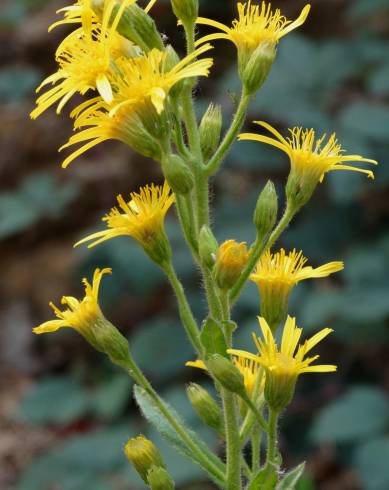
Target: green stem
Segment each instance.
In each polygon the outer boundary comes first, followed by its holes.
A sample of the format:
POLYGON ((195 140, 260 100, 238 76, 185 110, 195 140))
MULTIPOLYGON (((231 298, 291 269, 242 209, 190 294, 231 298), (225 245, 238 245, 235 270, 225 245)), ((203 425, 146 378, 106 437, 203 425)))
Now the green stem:
POLYGON ((261 432, 260 428, 256 425, 253 430, 252 433, 251 439, 252 457, 252 473, 254 474, 259 470, 260 464, 260 454, 261 436, 261 432))
POLYGON ((242 462, 242 466, 243 472, 248 481, 249 480, 250 480, 252 476, 252 473, 250 467, 245 459, 243 453, 241 458, 242 462))
POLYGON ((188 336, 194 347, 199 357, 203 358, 203 349, 199 337, 200 332, 188 302, 182 285, 179 280, 171 263, 170 263, 164 269, 169 279, 177 298, 179 307, 180 317, 188 336))
POLYGON ((222 308, 220 300, 216 292, 216 290, 212 276, 211 272, 203 265, 202 269, 204 284, 207 297, 207 301, 209 306, 210 313, 214 319, 218 319, 222 318, 223 313, 222 312, 222 308))
POLYGON ((282 233, 287 227, 297 212, 294 208, 287 206, 283 216, 274 230, 271 234, 268 240, 261 241, 257 239, 251 251, 248 263, 237 282, 231 291, 230 296, 230 301, 233 305, 239 297, 245 284, 256 265, 259 259, 265 250, 271 248, 278 239, 282 233))
POLYGON ((222 483, 225 479, 224 472, 212 461, 216 456, 211 453, 207 454, 204 452, 204 448, 199 448, 185 429, 177 419, 170 414, 170 412, 163 401, 155 391, 148 380, 132 358, 130 357, 127 362, 128 364, 128 372, 141 387, 145 390, 155 403, 158 408, 168 422, 197 459, 208 472, 214 476, 216 480, 222 483))
POLYGON ((206 172, 207 176, 213 175, 219 170, 220 166, 226 155, 235 141, 243 125, 245 119, 248 106, 250 99, 250 95, 247 95, 243 90, 239 104, 230 127, 226 133, 219 147, 214 155, 211 159, 206 167, 206 172))
POLYGON ((277 447, 277 432, 278 418, 279 414, 273 410, 270 409, 269 415, 268 426, 268 436, 266 467, 277 465, 275 459, 277 447))
POLYGON ((226 490, 241 490, 241 461, 240 446, 237 410, 234 394, 228 391, 223 389, 222 393, 225 421, 226 444, 227 452, 227 479, 226 490))

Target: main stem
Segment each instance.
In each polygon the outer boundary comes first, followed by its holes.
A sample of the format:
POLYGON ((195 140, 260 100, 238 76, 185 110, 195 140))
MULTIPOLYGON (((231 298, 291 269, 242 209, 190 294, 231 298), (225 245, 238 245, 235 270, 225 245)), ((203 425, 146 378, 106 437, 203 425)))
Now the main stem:
POLYGON ((237 421, 237 409, 234 394, 228 391, 223 389, 221 393, 222 395, 225 419, 226 446, 227 450, 227 479, 226 490, 241 490, 241 465, 240 446, 239 429, 237 421))

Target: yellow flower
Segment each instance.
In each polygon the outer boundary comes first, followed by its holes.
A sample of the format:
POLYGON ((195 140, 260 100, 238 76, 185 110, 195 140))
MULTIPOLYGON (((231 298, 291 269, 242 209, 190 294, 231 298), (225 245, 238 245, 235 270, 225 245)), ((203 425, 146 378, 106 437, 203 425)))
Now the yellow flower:
POLYGON ((265 122, 253 121, 257 124, 264 127, 276 137, 274 138, 258 134, 244 133, 239 136, 239 140, 251 140, 260 142, 271 145, 278 148, 286 153, 290 159, 292 170, 298 179, 309 179, 321 182, 327 172, 335 170, 350 170, 365 173, 370 178, 374 178, 373 171, 358 168, 347 165, 343 165, 343 162, 357 161, 378 164, 375 160, 367 159, 358 155, 343 155, 344 151, 338 141, 335 132, 328 139, 326 134, 317 139, 313 129, 304 129, 300 127, 289 129, 290 137, 285 138, 274 128, 265 122))
POLYGON ((329 328, 325 328, 299 346, 302 329, 297 327, 294 318, 288 317, 283 331, 281 347, 278 347, 271 330, 265 319, 260 317, 259 322, 262 333, 262 339, 253 334, 253 338, 258 351, 258 355, 235 349, 227 350, 230 354, 251 360, 264 368, 266 373, 265 390, 265 397, 271 408, 276 411, 280 411, 289 404, 293 396, 296 381, 299 375, 306 373, 318 373, 333 372, 337 369, 335 365, 312 365, 319 357, 318 355, 311 357, 306 357, 309 352, 322 340, 333 331, 329 328))
POLYGON ((131 201, 126 202, 120 194, 117 199, 120 209, 114 208, 102 220, 107 224, 107 229, 93 234, 79 241, 75 246, 92 241, 87 247, 91 248, 107 240, 120 236, 130 236, 139 242, 152 259, 159 263, 163 262, 170 257, 170 247, 164 229, 164 220, 167 212, 174 202, 174 196, 171 192, 169 187, 165 181, 163 186, 149 185, 140 189, 139 193, 130 193, 131 201))
POLYGON ((297 19, 293 22, 286 19, 277 8, 274 12, 271 9, 271 3, 262 2, 261 5, 256 5, 250 0, 246 2, 237 4, 238 12, 238 19, 234 20, 231 27, 210 19, 199 17, 196 22, 214 27, 222 32, 216 33, 206 36, 197 42, 202 43, 217 39, 226 39, 234 43, 238 50, 247 53, 252 53, 261 45, 276 45, 281 38, 304 23, 310 10, 310 5, 306 5, 297 19))
POLYGON ((116 2, 110 2, 105 10, 101 26, 92 22, 84 23, 81 35, 73 35, 61 45, 57 59, 59 66, 58 71, 47 78, 43 82, 38 88, 37 92, 49 84, 56 85, 37 98, 37 107, 31 112, 31 117, 35 119, 51 106, 58 103, 57 112, 59 114, 67 102, 77 93, 83 95, 90 90, 97 90, 103 99, 107 102, 113 101, 113 92, 109 77, 112 67, 112 56, 123 56, 122 48, 124 42, 117 33, 116 29, 127 2, 123 2, 113 21, 109 22, 116 2))
POLYGON ((63 297, 61 303, 68 307, 63 312, 52 303, 50 305, 54 311, 57 319, 48 321, 33 329, 33 333, 40 334, 55 332, 61 328, 71 328, 75 330, 85 338, 95 349, 108 355, 113 363, 114 363, 126 368, 129 354, 128 342, 124 336, 105 318, 98 303, 99 289, 102 277, 106 274, 111 274, 111 268, 106 268, 102 270, 96 269, 93 277, 92 286, 85 278, 83 281, 85 288, 85 297, 81 300, 68 296, 63 297))
POLYGON ((219 247, 215 267, 215 277, 218 284, 221 289, 230 289, 236 283, 248 261, 249 255, 247 248, 246 243, 238 243, 234 240, 228 240, 219 247))
POLYGON ((61 303, 69 307, 64 311, 60 311, 52 302, 50 305, 58 319, 49 321, 33 329, 33 333, 40 334, 54 332, 63 327, 69 327, 78 331, 83 335, 90 330, 90 325, 94 323, 97 318, 104 317, 98 303, 98 296, 101 280, 104 274, 111 274, 111 269, 107 268, 102 270, 96 269, 93 277, 92 286, 85 278, 83 281, 85 288, 85 295, 84 299, 80 301, 73 297, 63 296, 61 303))
POLYGON ((81 145, 63 161, 62 166, 64 169, 77 158, 99 144, 109 140, 117 140, 128 145, 143 155, 159 160, 161 150, 159 142, 147 131, 136 113, 132 113, 126 109, 117 111, 111 115, 109 114, 110 106, 99 97, 87 101, 80 105, 71 113, 71 117, 75 118, 74 127, 78 132, 70 137, 69 141, 58 150, 61 151, 75 145, 81 145))
POLYGON ((115 88, 115 99, 112 105, 111 115, 115 114, 118 110, 125 106, 130 110, 142 110, 151 103, 159 115, 163 112, 168 95, 173 86, 183 79, 201 76, 207 76, 214 61, 210 58, 193 61, 200 55, 213 48, 210 44, 206 44, 183 59, 172 68, 167 69, 168 53, 154 49, 142 56, 130 59, 121 59, 117 61, 117 71, 111 75, 112 84, 115 88))
MULTIPOLYGON (((54 23, 49 28, 49 32, 60 25, 75 24, 82 24, 86 22, 92 23, 98 21, 98 19, 93 8, 95 4, 101 3, 106 10, 108 4, 118 4, 118 0, 102 0, 98 1, 94 0, 78 0, 73 4, 57 10, 57 14, 63 14, 63 19, 54 23)), ((151 0, 144 9, 147 14, 156 2, 158 0, 151 0)), ((136 2, 136 0, 126 0, 126 6, 130 5, 136 2)))
POLYGON ((339 271, 344 268, 344 263, 339 261, 326 264, 317 268, 313 268, 310 266, 305 266, 307 259, 303 256, 302 251, 298 252, 295 249, 287 255, 283 248, 277 253, 273 254, 269 251, 265 252, 260 259, 253 274, 249 278, 258 285, 261 302, 261 314, 267 321, 274 331, 282 320, 284 320, 287 313, 289 296, 294 286, 299 282, 306 279, 326 277, 331 274, 339 271))
MULTIPOLYGON (((233 356, 233 362, 243 376, 245 388, 251 399, 257 381, 258 375, 261 375, 260 364, 254 360, 239 356, 233 356)), ((190 361, 186 363, 186 366, 201 369, 207 371, 207 369, 203 361, 199 360, 194 361, 190 361)))

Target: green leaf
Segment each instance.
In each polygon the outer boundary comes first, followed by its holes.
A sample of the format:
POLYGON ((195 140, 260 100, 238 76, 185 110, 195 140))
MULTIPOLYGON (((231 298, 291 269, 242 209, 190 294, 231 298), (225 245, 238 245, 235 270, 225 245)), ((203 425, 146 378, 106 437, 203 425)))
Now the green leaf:
POLYGON ((200 339, 205 350, 207 356, 210 356, 214 354, 220 354, 221 356, 228 357, 227 352, 227 346, 221 325, 212 318, 208 318, 205 322, 200 335, 200 339))
POLYGON ((294 490, 304 472, 305 468, 305 462, 304 462, 286 474, 278 484, 276 487, 276 490, 294 490))
POLYGON ((169 379, 176 374, 178 370, 184 369, 185 363, 189 360, 193 358, 193 350, 186 336, 184 329, 179 325, 163 319, 159 319, 142 325, 130 341, 132 350, 142 369, 158 380, 165 380, 169 379))
POLYGON ((82 386, 69 378, 51 377, 44 380, 34 385, 30 392, 23 399, 16 415, 17 419, 36 424, 66 424, 74 421, 86 415, 89 408, 89 401, 88 394, 82 386))
POLYGON ((363 482, 363 488, 366 490, 387 490, 389 487, 389 467, 388 463, 389 459, 389 437, 384 437, 370 441, 367 441, 358 448, 354 456, 354 466, 363 482))
MULTIPOLYGON (((144 416, 158 431, 170 444, 175 450, 189 458, 193 462, 203 467, 203 463, 199 459, 197 455, 190 450, 180 436, 161 412, 159 408, 146 392, 140 386, 134 385, 134 396, 144 416)), ((224 466, 218 458, 210 451, 205 443, 192 431, 186 427, 177 412, 170 406, 163 402, 170 414, 185 430, 189 435, 193 441, 212 462, 216 466, 222 471, 224 471, 224 466)), ((221 484, 218 480, 215 482, 221 484)), ((213 478, 213 475, 209 475, 213 478)))
POLYGON ((324 443, 328 442, 337 443, 343 443, 357 441, 362 441, 381 433, 386 426, 389 420, 389 405, 388 400, 384 393, 378 389, 373 387, 362 385, 356 385, 344 395, 333 402, 323 409, 315 421, 312 429, 311 436, 312 440, 317 443, 324 443))
POLYGON ((251 481, 246 490, 274 490, 275 486, 277 482, 277 473, 274 468, 266 466, 264 468, 260 469, 251 481))

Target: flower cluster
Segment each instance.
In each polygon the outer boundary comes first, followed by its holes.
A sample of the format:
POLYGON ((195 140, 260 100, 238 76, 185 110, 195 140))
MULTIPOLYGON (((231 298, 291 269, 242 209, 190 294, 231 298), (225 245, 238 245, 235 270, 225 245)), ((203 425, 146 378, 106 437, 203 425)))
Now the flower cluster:
MULTIPOLYGON (((349 170, 363 173, 374 179, 372 170, 353 166, 350 162, 377 164, 375 160, 345 153, 335 133, 317 137, 314 129, 292 128, 286 137, 266 122, 256 122, 266 134, 240 133, 251 100, 265 81, 276 58, 278 44, 284 36, 305 23, 311 7, 307 4, 293 22, 268 2, 249 0, 237 2, 238 17, 229 26, 198 16, 199 0, 171 0, 172 11, 185 31, 188 52, 181 57, 159 32, 150 12, 159 6, 157 0, 152 0, 142 6, 135 0, 77 0, 74 4, 58 11, 63 17, 48 29, 71 25, 75 29, 61 42, 56 52, 57 71, 45 79, 38 89, 39 95, 31 116, 33 120, 53 106, 58 114, 82 95, 85 99, 70 110, 75 132, 60 149, 72 149, 61 165, 65 168, 78 157, 106 140, 117 140, 159 163, 164 184, 146 185, 126 198, 119 194, 116 205, 102 219, 104 227, 77 242, 75 246, 88 243, 88 249, 120 236, 132 237, 150 258, 165 274, 176 296, 181 322, 194 348, 197 360, 186 365, 207 371, 214 382, 219 400, 201 386, 191 383, 187 389, 188 397, 199 418, 226 441, 226 464, 189 430, 156 392, 133 358, 126 338, 104 317, 98 298, 101 279, 110 269, 96 270, 91 284, 84 278, 85 294, 82 301, 70 296, 62 297, 63 311, 50 303, 57 318, 34 328, 36 334, 50 333, 64 327, 75 329, 96 349, 108 355, 112 362, 125 369, 135 382, 135 395, 142 410, 182 452, 199 465, 220 488, 240 490, 245 476, 249 488, 291 488, 290 474, 284 477, 277 448, 277 417, 292 401, 297 380, 301 374, 334 372, 336 365, 314 363, 320 357, 309 353, 333 331, 326 327, 307 340, 301 341, 303 331, 289 314, 289 296, 300 281, 327 277, 344 269, 343 261, 333 261, 315 268, 308 265, 302 251, 274 251, 276 242, 330 171, 349 170), (209 180, 217 171, 236 140, 251 140, 276 147, 289 157, 290 170, 285 189, 284 214, 279 218, 279 194, 270 180, 259 194, 252 221, 256 238, 251 245, 231 239, 219 244, 211 228, 209 180), (209 75, 214 59, 203 56, 213 48, 210 42, 222 39, 235 44, 242 89, 240 101, 230 126, 222 138, 223 119, 221 107, 211 103, 199 124, 193 98, 193 89, 198 79, 209 75), (174 268, 173 251, 165 227, 166 214, 174 204, 183 235, 201 274, 208 306, 206 317, 200 326, 174 268), (253 335, 256 352, 248 352, 234 347, 234 332, 239 328, 231 316, 232 308, 249 279, 257 285, 260 299, 259 322, 262 335, 253 335), (267 457, 265 465, 260 469, 260 430, 266 433, 267 457), (212 27, 218 31, 196 40, 196 28, 204 25, 212 27), (248 439, 252 445, 252 463, 250 469, 243 452, 248 439), (281 343, 276 332, 283 323, 281 343)), ((174 490, 174 483, 156 446, 142 435, 129 440, 124 450, 129 461, 150 489, 174 490)), ((297 482, 299 475, 294 469, 292 482, 297 482)))

